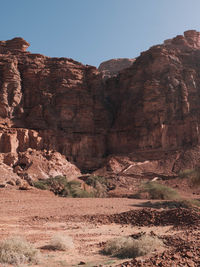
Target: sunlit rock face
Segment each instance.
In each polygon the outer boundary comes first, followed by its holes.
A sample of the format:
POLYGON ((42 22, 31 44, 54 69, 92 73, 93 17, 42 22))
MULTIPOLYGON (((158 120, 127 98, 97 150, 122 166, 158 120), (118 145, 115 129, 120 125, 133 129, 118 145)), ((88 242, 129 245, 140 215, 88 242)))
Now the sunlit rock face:
POLYGON ((102 74, 103 80, 106 80, 112 77, 116 77, 119 73, 120 71, 129 67, 135 62, 135 59, 121 58, 117 59, 113 59, 102 62, 99 66, 98 69, 102 74))
POLYGON ((15 51, 20 52, 26 52, 27 48, 31 45, 29 43, 24 40, 24 39, 20 37, 16 37, 11 40, 5 41, 0 41, 0 52, 1 54, 13 52, 15 51))
POLYGON ((108 80, 105 94, 110 103, 112 103, 113 116, 113 120, 108 139, 108 145, 110 153, 125 153, 133 151, 137 149, 141 150, 156 149, 176 149, 195 145, 199 143, 200 87, 199 67, 200 53, 199 46, 200 34, 195 31, 186 31, 183 36, 178 36, 171 40, 167 40, 163 45, 157 45, 142 53, 131 67, 123 71, 115 78, 108 80))
POLYGON ((106 134, 109 124, 109 115, 107 110, 104 105, 102 82, 101 76, 95 67, 82 65, 81 63, 65 58, 50 58, 42 55, 25 52, 25 47, 29 44, 21 38, 16 38, 12 40, 0 43, 0 50, 2 46, 3 51, 0 55, 0 121, 2 126, 2 130, 0 142, 1 152, 19 152, 24 151, 29 147, 39 150, 45 149, 58 151, 81 168, 96 168, 100 165, 105 154, 106 134), (10 133, 7 129, 11 129, 10 133))
MULTIPOLYGON (((71 59, 63 58, 52 58, 37 54, 32 54, 26 51, 29 44, 21 38, 15 38, 9 41, 0 41, 0 153, 4 155, 24 153, 29 149, 36 151, 41 151, 41 158, 49 151, 53 151, 64 156, 65 160, 74 164, 84 171, 91 171, 101 167, 108 155, 115 154, 129 154, 138 151, 146 151, 175 150, 191 147, 199 144, 200 98, 200 33, 193 31, 186 31, 183 36, 178 36, 173 39, 165 41, 163 45, 157 45, 144 52, 135 60, 116 60, 101 64, 99 71, 94 67, 82 64, 71 59), (104 75, 105 69, 109 67, 110 75, 106 81, 104 75)), ((12 166, 17 167, 13 160, 12 166)))

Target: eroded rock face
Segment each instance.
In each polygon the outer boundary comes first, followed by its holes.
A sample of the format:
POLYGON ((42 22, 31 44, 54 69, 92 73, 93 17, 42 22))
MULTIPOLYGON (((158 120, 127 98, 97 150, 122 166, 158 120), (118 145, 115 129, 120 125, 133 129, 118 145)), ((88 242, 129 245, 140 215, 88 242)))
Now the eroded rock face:
MULTIPOLYGON (((32 54, 25 51, 29 44, 21 38, 0 42, 0 153, 8 155, 17 155, 17 161, 21 153, 26 153, 29 148, 40 152, 42 161, 46 162, 43 151, 52 151, 64 156, 67 167, 69 161, 82 170, 92 171, 97 169, 105 163, 107 156, 113 154, 130 156, 131 162, 141 160, 140 152, 147 155, 141 158, 143 162, 150 160, 159 160, 159 152, 179 151, 199 145, 200 109, 200 76, 199 72, 200 52, 200 33, 193 31, 186 31, 183 36, 178 36, 173 39, 165 41, 163 45, 157 45, 144 52, 135 60, 124 60, 131 66, 127 68, 123 62, 116 61, 106 62, 114 76, 105 82, 101 72, 94 67, 85 65, 68 58, 51 58, 38 54, 32 54), (121 70, 122 65, 126 67, 126 69, 121 70)), ((172 173, 174 167, 172 163, 177 152, 172 152, 172 161, 168 164, 167 171, 172 173)), ((153 162, 141 165, 152 170, 154 163, 157 169, 160 163, 153 162)), ((100 71, 105 71, 105 63, 100 66, 100 71)), ((135 173, 139 167, 131 163, 135 173)), ((170 159, 170 152, 166 155, 170 159)), ((12 163, 15 169, 16 163, 12 163)))
POLYGON ((28 182, 31 186, 35 180, 58 176, 66 176, 68 180, 75 179, 81 175, 80 171, 77 167, 66 160, 65 156, 57 152, 43 150, 42 151, 29 148, 24 152, 18 152, 0 153, 0 176, 1 174, 0 183, 0 188, 3 183, 6 185, 6 183, 13 185, 21 185, 21 180, 28 182))
POLYGON ((200 116, 199 95, 200 82, 199 73, 199 64, 200 54, 199 45, 200 35, 195 31, 184 32, 184 36, 179 36, 167 42, 163 45, 157 45, 142 53, 131 67, 122 72, 116 79, 112 79, 108 81, 109 85, 106 89, 107 97, 112 104, 113 112, 113 121, 109 137, 108 146, 111 153, 122 153, 132 152, 135 150, 149 150, 153 149, 160 150, 175 150, 180 148, 193 146, 199 144, 199 114, 200 116))
POLYGON ((15 51, 20 52, 25 52, 26 50, 30 45, 29 43, 22 38, 18 37, 16 37, 11 40, 5 41, 0 41, 0 52, 1 54, 8 53, 15 51))
MULTIPOLYGON (((109 115, 107 110, 104 105, 101 75, 94 66, 85 66, 73 60, 64 58, 49 58, 38 54, 22 53, 14 49, 10 49, 8 53, 0 53, 0 85, 1 89, 0 94, 0 123, 3 129, 0 135, 0 152, 4 153, 13 152, 23 152, 29 147, 38 150, 53 150, 65 155, 67 159, 74 163, 82 169, 99 168, 106 150, 106 133, 109 123, 109 115)), ((2 43, 7 47, 8 41, 2 43)), ((23 40, 19 39, 19 47, 23 40)))

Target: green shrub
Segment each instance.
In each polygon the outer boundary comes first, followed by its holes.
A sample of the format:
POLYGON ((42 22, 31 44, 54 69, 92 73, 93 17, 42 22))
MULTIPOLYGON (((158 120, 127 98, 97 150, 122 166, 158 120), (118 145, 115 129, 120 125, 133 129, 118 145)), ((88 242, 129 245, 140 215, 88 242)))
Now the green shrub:
POLYGON ((44 190, 49 190, 49 186, 46 181, 47 180, 37 180, 39 181, 34 181, 33 184, 33 186, 39 189, 44 190))
POLYGON ((68 181, 65 176, 57 176, 53 178, 52 177, 47 179, 39 180, 33 183, 33 184, 36 188, 44 190, 48 190, 52 191, 55 195, 58 195, 64 197, 84 198, 88 197, 92 197, 94 196, 93 194, 86 191, 81 188, 81 183, 78 181, 68 181))
POLYGON ((95 188, 96 188, 97 184, 104 184, 105 186, 109 183, 108 182, 107 178, 106 178, 102 176, 91 175, 91 176, 87 178, 86 183, 87 184, 95 188))
POLYGON ((200 201, 196 199, 192 199, 190 200, 183 200, 182 203, 185 204, 185 208, 199 208, 200 206, 200 201))
POLYGON ((179 177, 184 178, 185 178, 189 179, 190 183, 194 186, 199 186, 200 184, 200 167, 197 167, 193 169, 188 169, 184 170, 179 173, 179 177))
POLYGON ((179 200, 174 200, 168 201, 170 200, 164 201, 152 202, 150 201, 143 203, 140 204, 141 207, 146 207, 158 209, 171 209, 180 208, 189 209, 193 208, 195 209, 200 207, 200 201, 195 199, 190 199, 192 200, 186 199, 181 199, 179 200))
POLYGON ((179 177, 184 178, 188 178, 188 176, 190 176, 194 171, 194 169, 186 169, 184 170, 179 173, 179 177))
POLYGON ((85 181, 87 185, 92 186, 94 189, 94 193, 95 197, 107 197, 107 193, 110 187, 110 183, 108 179, 107 178, 102 176, 97 176, 93 175, 89 177, 87 177, 89 178, 85 181))
POLYGON ((96 189, 95 193, 95 197, 102 198, 107 197, 108 193, 107 195, 107 189, 106 185, 102 184, 98 182, 97 183, 95 187, 95 191, 96 189))
POLYGON ((0 242, 0 262, 2 263, 16 265, 27 263, 38 263, 40 256, 40 255, 37 249, 33 247, 34 246, 22 238, 20 237, 14 237, 0 242))
POLYGON ((180 199, 180 197, 178 193, 173 189, 165 185, 155 182, 148 182, 144 184, 143 184, 142 188, 139 192, 138 195, 140 195, 142 193, 147 193, 149 198, 151 199, 155 199, 168 200, 180 199))
POLYGON ((84 190, 79 186, 71 186, 69 190, 70 190, 70 196, 74 198, 88 198, 95 197, 95 196, 94 192, 89 192, 85 190, 84 190))
POLYGON ((104 177, 100 176, 90 176, 85 182, 85 183, 93 188, 94 189, 89 192, 81 188, 81 183, 78 181, 68 181, 65 176, 57 176, 53 178, 43 179, 34 182, 33 185, 37 188, 43 190, 49 190, 53 192, 57 195, 65 197, 83 198, 96 197, 106 197, 107 195, 108 188, 110 185, 109 181, 104 177))
POLYGON ((162 247, 163 245, 162 241, 155 236, 151 236, 144 234, 146 235, 142 235, 139 239, 134 239, 130 237, 125 237, 117 238, 107 241, 103 250, 103 254, 109 255, 121 258, 134 258, 139 256, 143 256, 152 252, 158 248, 162 247))

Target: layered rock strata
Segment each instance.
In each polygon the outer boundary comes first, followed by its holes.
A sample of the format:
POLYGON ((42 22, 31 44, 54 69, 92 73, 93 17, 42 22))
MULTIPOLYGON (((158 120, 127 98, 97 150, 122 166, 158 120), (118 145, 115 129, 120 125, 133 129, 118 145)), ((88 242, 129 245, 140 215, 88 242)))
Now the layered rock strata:
MULTIPOLYGON (((24 46, 19 50, 19 45, 11 49, 8 44, 15 41, 1 42, 0 45, 4 49, 0 56, 0 122, 1 126, 0 139, 0 153, 17 152, 24 152, 28 148, 39 150, 53 150, 65 155, 67 159, 76 164, 82 169, 97 168, 101 163, 106 150, 106 135, 109 123, 109 113, 104 105, 101 75, 94 66, 85 66, 71 59, 61 58, 50 58, 37 54, 31 54, 24 51, 24 46)), ((20 44, 26 43, 23 39, 17 38, 20 44)))
POLYGON ((118 75, 111 78, 104 82, 104 73, 91 66, 84 65, 71 59, 63 58, 51 58, 38 54, 32 54, 25 51, 29 44, 21 38, 0 42, 0 151, 2 158, 9 153, 14 154, 26 153, 29 148, 35 151, 41 151, 42 155, 49 151, 59 153, 64 156, 67 165, 70 161, 83 171, 92 171, 102 166, 109 155, 126 155, 138 162, 142 156, 142 161, 149 160, 158 160, 161 153, 169 158, 171 153, 173 159, 180 153, 176 151, 183 151, 199 145, 200 110, 200 75, 199 71, 200 53, 200 33, 193 31, 186 31, 183 36, 178 36, 173 39, 165 41, 164 44, 155 46, 144 52, 127 68, 119 71, 118 75))
POLYGON ((199 61, 200 57, 199 43, 200 39, 200 34, 195 31, 184 32, 184 36, 179 36, 164 43, 164 45, 157 45, 142 53, 131 67, 122 72, 115 78, 108 80, 108 84, 106 88, 106 96, 108 100, 112 105, 113 119, 111 128, 108 139, 108 150, 113 153, 129 153, 138 150, 175 150, 196 145, 199 143, 200 95, 199 61))

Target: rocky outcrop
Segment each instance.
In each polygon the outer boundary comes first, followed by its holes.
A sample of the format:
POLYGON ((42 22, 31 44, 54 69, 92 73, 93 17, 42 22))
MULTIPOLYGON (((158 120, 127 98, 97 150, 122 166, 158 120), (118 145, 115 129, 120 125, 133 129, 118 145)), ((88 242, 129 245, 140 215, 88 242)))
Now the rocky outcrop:
MULTIPOLYGON (((124 155, 128 156, 132 165, 128 170, 136 172, 140 167, 153 171, 154 166, 158 169, 163 164, 169 167, 161 169, 171 173, 179 169, 172 164, 181 150, 186 150, 199 145, 200 109, 200 76, 199 71, 200 51, 200 33, 193 31, 186 31, 183 36, 178 36, 173 39, 165 41, 164 44, 155 46, 144 52, 135 60, 115 60, 102 64, 98 70, 94 67, 82 64, 71 59, 63 58, 51 58, 38 54, 32 54, 25 51, 29 44, 21 38, 0 42, 0 152, 3 156, 2 162, 17 169, 16 173, 25 173, 16 166, 22 154, 31 149, 38 155, 34 157, 37 162, 40 153, 42 162, 44 162, 45 175, 50 175, 51 168, 47 163, 46 153, 58 153, 64 157, 63 166, 69 167, 71 162, 83 171, 93 171, 105 164, 108 155, 124 155), (5 163, 4 155, 18 155, 12 164, 5 163), (102 79, 102 72, 109 70, 111 78, 104 82, 105 75, 102 79), (140 166, 132 162, 147 162, 140 166), (165 163, 159 161, 161 153, 165 163), (165 152, 168 160, 164 158, 165 152), (120 70, 126 66, 126 69, 120 70)), ((79 174, 74 166, 74 175, 79 174)), ((38 171, 38 177, 43 173, 38 171)), ((56 173, 64 173, 63 170, 56 173)), ((34 176, 33 170, 30 175, 34 176)))
POLYGON ((16 51, 14 52, 26 52, 27 48, 31 45, 29 43, 22 38, 18 37, 16 37, 11 40, 5 41, 0 41, 0 54, 8 53, 16 51))
POLYGON ((65 156, 57 152, 43 150, 43 151, 33 149, 29 148, 26 152, 10 153, 2 153, 1 156, 0 171, 1 177, 0 181, 8 182, 12 181, 12 185, 17 185, 17 183, 21 183, 20 179, 27 181, 31 186, 34 181, 38 179, 43 179, 51 177, 60 176, 66 176, 68 180, 75 179, 81 175, 80 171, 77 167, 66 160, 65 156))
POLYGON ((98 69, 102 74, 103 80, 106 80, 112 77, 116 77, 119 73, 120 71, 129 67, 135 62, 135 59, 121 58, 117 58, 119 59, 113 59, 106 61, 102 62, 99 66, 98 69))

